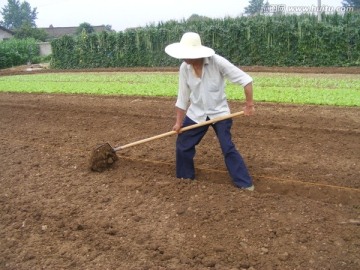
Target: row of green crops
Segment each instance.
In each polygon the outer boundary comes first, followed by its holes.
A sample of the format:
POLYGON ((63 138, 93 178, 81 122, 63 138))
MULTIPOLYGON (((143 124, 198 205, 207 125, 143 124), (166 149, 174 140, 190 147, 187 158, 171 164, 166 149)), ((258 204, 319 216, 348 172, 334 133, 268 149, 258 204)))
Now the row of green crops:
POLYGON ((285 15, 244 17, 190 21, 170 21, 141 28, 132 29, 116 33, 84 34, 76 38, 67 36, 53 41, 52 45, 53 55, 51 64, 52 68, 66 69, 104 67, 126 67, 141 66, 145 67, 158 66, 178 66, 179 61, 168 56, 164 52, 165 45, 179 41, 183 33, 189 31, 197 32, 201 35, 203 44, 214 48, 217 53, 226 57, 238 65, 287 66, 360 66, 360 13, 347 13, 343 15, 323 15, 320 23, 315 15, 285 15))
POLYGON ((39 57, 40 49, 38 45, 34 39, 24 39, 20 40, 16 39, 10 39, 5 41, 0 41, 0 69, 24 64, 28 62, 33 62, 39 57))
MULTIPOLYGON (((93 73, 89 73, 75 73, 41 74, 14 76, 4 76, 0 77, 0 92, 45 93, 90 94, 115 95, 150 96, 163 96, 174 97, 177 95, 178 73, 93 73)), ((273 102, 326 105, 349 106, 360 106, 360 75, 323 75, 310 74, 306 75, 296 74, 288 74, 254 73, 252 75, 254 79, 254 97, 256 101, 273 102)), ((229 83, 227 87, 227 95, 230 100, 243 100, 244 96, 242 88, 237 85, 229 83)))

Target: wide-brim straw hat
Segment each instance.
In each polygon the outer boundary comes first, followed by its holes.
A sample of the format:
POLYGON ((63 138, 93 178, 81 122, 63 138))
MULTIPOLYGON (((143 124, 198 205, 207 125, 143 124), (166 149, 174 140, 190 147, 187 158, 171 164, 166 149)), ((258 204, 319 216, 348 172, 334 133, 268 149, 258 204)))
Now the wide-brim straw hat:
POLYGON ((209 57, 215 54, 214 50, 208 47, 202 45, 200 35, 192 32, 188 32, 184 34, 181 39, 180 42, 171 44, 165 47, 165 52, 172 57, 179 59, 197 59, 202 58, 209 57))

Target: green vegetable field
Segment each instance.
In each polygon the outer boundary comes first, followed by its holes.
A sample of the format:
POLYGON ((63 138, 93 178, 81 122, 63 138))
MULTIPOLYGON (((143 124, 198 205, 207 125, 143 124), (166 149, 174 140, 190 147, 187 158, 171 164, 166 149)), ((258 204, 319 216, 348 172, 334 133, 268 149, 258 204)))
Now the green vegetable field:
MULTIPOLYGON (((146 96, 162 96, 175 97, 177 93, 178 74, 173 72, 143 72, 83 73, 78 72, 74 73, 57 73, 5 76, 0 77, 0 92, 42 93, 95 94, 104 95, 123 95, 146 96)), ((343 106, 360 106, 360 76, 348 74, 294 74, 272 73, 252 73, 254 80, 254 96, 256 101, 261 102, 291 103, 300 104, 330 105, 343 106)), ((227 95, 230 100, 242 100, 244 97, 242 87, 228 82, 227 91, 227 95)))

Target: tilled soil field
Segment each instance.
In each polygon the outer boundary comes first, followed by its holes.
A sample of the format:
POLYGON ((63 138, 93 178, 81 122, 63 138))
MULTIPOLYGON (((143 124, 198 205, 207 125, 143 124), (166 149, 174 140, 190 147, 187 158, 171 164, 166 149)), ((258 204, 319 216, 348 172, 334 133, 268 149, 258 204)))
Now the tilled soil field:
MULTIPOLYGON (((175 179, 174 156, 176 136, 172 136, 119 151, 119 159, 112 168, 101 173, 90 171, 89 159, 95 146, 104 142, 117 146, 169 131, 174 123, 174 98, 110 97, 78 95, 18 94, 0 93, 0 269, 224 269, 349 269, 360 269, 360 140, 360 108, 283 105, 262 103, 257 105, 256 115, 249 117, 240 116, 234 119, 233 138, 252 174, 256 188, 254 192, 243 191, 234 187, 226 171, 214 131, 211 128, 197 149, 196 163, 197 177, 195 181, 175 179)), ((242 102, 230 102, 233 112, 242 110, 242 102)))

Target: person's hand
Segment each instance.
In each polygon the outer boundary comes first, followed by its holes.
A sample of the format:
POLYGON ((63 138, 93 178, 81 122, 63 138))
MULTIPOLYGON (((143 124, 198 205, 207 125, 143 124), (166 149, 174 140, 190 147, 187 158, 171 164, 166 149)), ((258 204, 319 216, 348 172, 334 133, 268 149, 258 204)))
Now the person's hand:
POLYGON ((254 114, 255 112, 255 108, 254 104, 246 104, 243 110, 244 111, 244 115, 249 116, 254 114))
POLYGON ((181 128, 181 124, 177 123, 173 126, 173 131, 177 131, 175 132, 179 133, 181 128))

